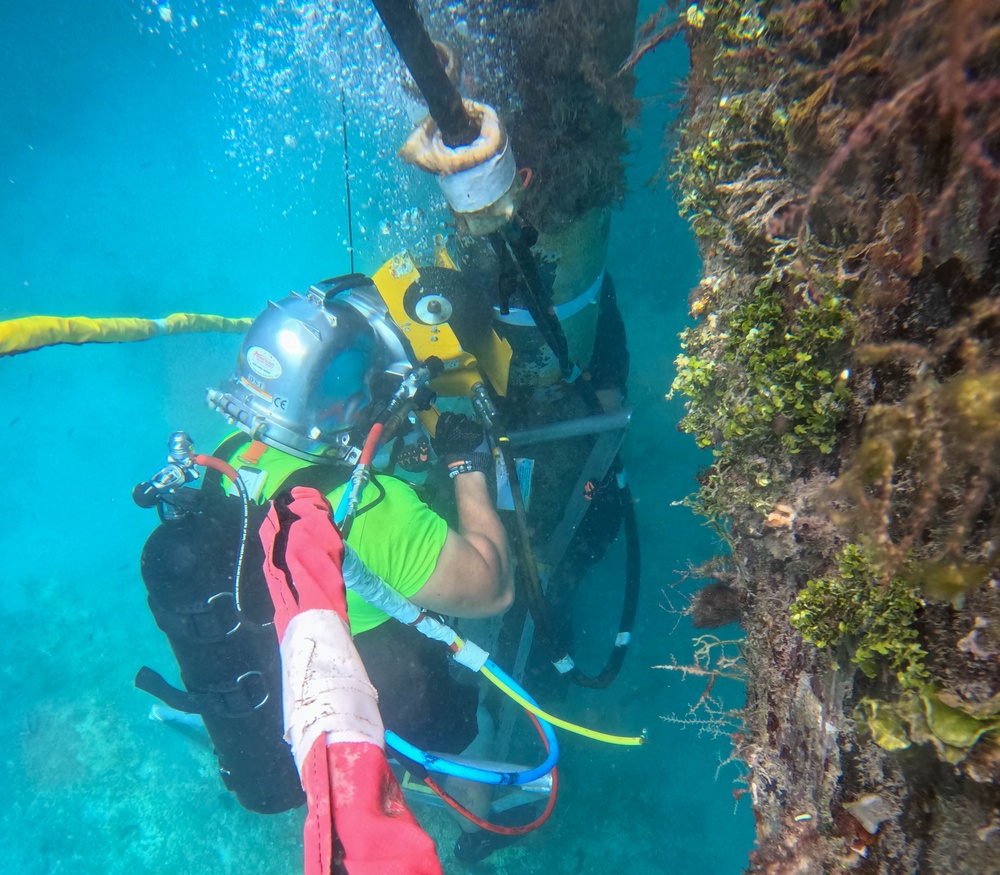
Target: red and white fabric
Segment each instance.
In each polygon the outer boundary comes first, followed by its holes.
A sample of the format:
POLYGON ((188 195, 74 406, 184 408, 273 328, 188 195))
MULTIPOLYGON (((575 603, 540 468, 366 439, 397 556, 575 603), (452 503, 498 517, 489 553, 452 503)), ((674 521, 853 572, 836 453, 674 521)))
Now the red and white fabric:
POLYGON ((384 754, 384 732, 374 690, 350 636, 342 571, 345 544, 332 521, 330 503, 315 489, 295 486, 289 500, 280 498, 273 504, 259 532, 266 555, 264 569, 275 611, 275 624, 281 648, 285 737, 290 744, 307 798, 308 812, 304 830, 305 875, 327 875, 347 870, 348 875, 442 875, 433 841, 421 828, 407 806, 384 754))

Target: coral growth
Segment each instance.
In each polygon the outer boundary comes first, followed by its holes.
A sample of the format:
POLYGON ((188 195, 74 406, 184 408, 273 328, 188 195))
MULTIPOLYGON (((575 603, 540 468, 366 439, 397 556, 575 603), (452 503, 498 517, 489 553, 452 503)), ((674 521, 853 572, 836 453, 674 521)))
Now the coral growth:
MULTIPOLYGON (((914 743, 930 742, 934 745, 940 758, 950 763, 960 763, 967 757, 985 735, 1000 728, 1000 715, 975 716, 947 704, 934 691, 925 688, 919 692, 908 691, 893 704, 870 698, 860 699, 859 706, 861 716, 876 743, 887 750, 902 750, 914 743)), ((987 747, 992 747, 997 739, 994 735, 987 739, 987 747)), ((990 775, 984 783, 993 782, 990 775)))
POLYGON ((813 53, 812 68, 804 83, 816 89, 800 103, 790 121, 796 146, 822 163, 822 171, 813 178, 807 197, 811 229, 821 233, 826 222, 831 233, 849 228, 860 241, 874 247, 868 254, 882 275, 916 276, 927 256, 941 263, 958 254, 974 268, 983 266, 990 235, 1000 217, 1000 155, 998 151, 1000 83, 997 64, 997 4, 988 0, 867 0, 844 15, 817 3, 791 3, 772 18, 787 40, 786 51, 813 53))
POLYGON ((852 316, 844 301, 832 295, 815 304, 809 299, 788 300, 787 290, 770 275, 739 300, 730 303, 723 297, 724 283, 712 276, 702 283, 692 309, 705 315, 698 325, 681 333, 682 355, 677 358, 678 373, 671 390, 689 396, 689 412, 682 423, 683 430, 694 434, 700 447, 714 447, 717 470, 728 470, 730 483, 739 474, 753 505, 766 504, 772 498, 771 475, 752 469, 758 456, 781 450, 793 455, 811 449, 831 453, 848 398, 845 376, 838 369, 852 316))
POLYGON ((845 529, 860 535, 892 571, 915 552, 922 561, 908 564, 928 596, 961 602, 965 594, 982 584, 995 569, 1000 551, 1000 469, 1000 350, 995 348, 1000 332, 1000 299, 988 297, 972 305, 967 316, 938 331, 933 345, 897 344, 861 348, 858 359, 870 364, 876 374, 887 361, 892 368, 904 361, 913 376, 895 381, 901 387, 909 387, 901 401, 873 405, 868 411, 859 446, 834 487, 833 496, 840 501, 835 515, 845 529))
POLYGON ((984 868, 962 869, 963 840, 993 841, 989 825, 1000 802, 1000 671, 1000 265, 1000 0, 770 0, 707 0, 684 10, 669 2, 632 51, 634 63, 673 32, 684 31, 693 62, 677 148, 665 169, 701 247, 705 277, 690 299, 695 325, 684 332, 674 389, 690 399, 682 427, 715 454, 689 504, 723 531, 744 583, 748 704, 739 755, 746 761, 759 832, 751 870, 769 873, 839 871, 865 859, 866 872, 998 872, 997 856, 984 868), (857 817, 859 801, 874 798, 892 815, 872 834, 857 817), (884 722, 868 716, 856 723, 855 705, 877 702, 884 722))

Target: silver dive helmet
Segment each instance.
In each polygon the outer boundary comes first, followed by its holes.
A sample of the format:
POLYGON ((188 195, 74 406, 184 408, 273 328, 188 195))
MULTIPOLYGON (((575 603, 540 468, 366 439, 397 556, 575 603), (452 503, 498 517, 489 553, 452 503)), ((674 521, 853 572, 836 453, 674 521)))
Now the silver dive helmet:
POLYGON ((219 390, 208 389, 207 403, 252 437, 300 459, 321 462, 354 462, 361 449, 351 444, 350 430, 357 426, 362 409, 372 401, 372 384, 382 373, 405 377, 416 361, 408 341, 390 320, 387 309, 372 280, 362 274, 351 274, 319 282, 304 295, 296 293, 268 306, 247 331, 233 375, 219 390))

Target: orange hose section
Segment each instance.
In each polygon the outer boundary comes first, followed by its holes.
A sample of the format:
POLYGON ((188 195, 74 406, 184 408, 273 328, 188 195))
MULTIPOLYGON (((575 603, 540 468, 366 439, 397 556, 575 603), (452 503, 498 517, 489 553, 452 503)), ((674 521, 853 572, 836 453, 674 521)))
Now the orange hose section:
POLYGON ((193 460, 195 464, 216 470, 228 478, 235 485, 239 475, 236 470, 229 464, 215 457, 202 454, 196 454, 193 460))
MULTIPOLYGON (((535 821, 527 825, 518 827, 506 827, 491 823, 477 816, 452 797, 429 775, 424 777, 424 783, 431 789, 448 805, 477 826, 487 831, 504 835, 522 835, 539 828, 549 819, 556 803, 558 792, 558 767, 552 769, 552 784, 548 802, 544 810, 535 821)), ((543 740, 547 754, 549 749, 540 725, 537 718, 529 712, 529 716, 543 740)))

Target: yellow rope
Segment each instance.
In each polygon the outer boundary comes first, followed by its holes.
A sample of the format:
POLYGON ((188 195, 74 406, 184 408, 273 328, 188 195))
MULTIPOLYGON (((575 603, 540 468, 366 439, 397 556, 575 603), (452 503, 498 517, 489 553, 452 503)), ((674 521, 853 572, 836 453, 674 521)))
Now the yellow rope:
POLYGON ((217 315, 178 313, 159 319, 147 319, 127 317, 92 318, 83 317, 32 316, 0 322, 0 356, 17 354, 48 346, 66 343, 71 344, 126 342, 145 340, 159 335, 208 331, 239 333, 246 331, 253 322, 250 318, 231 319, 217 315))

